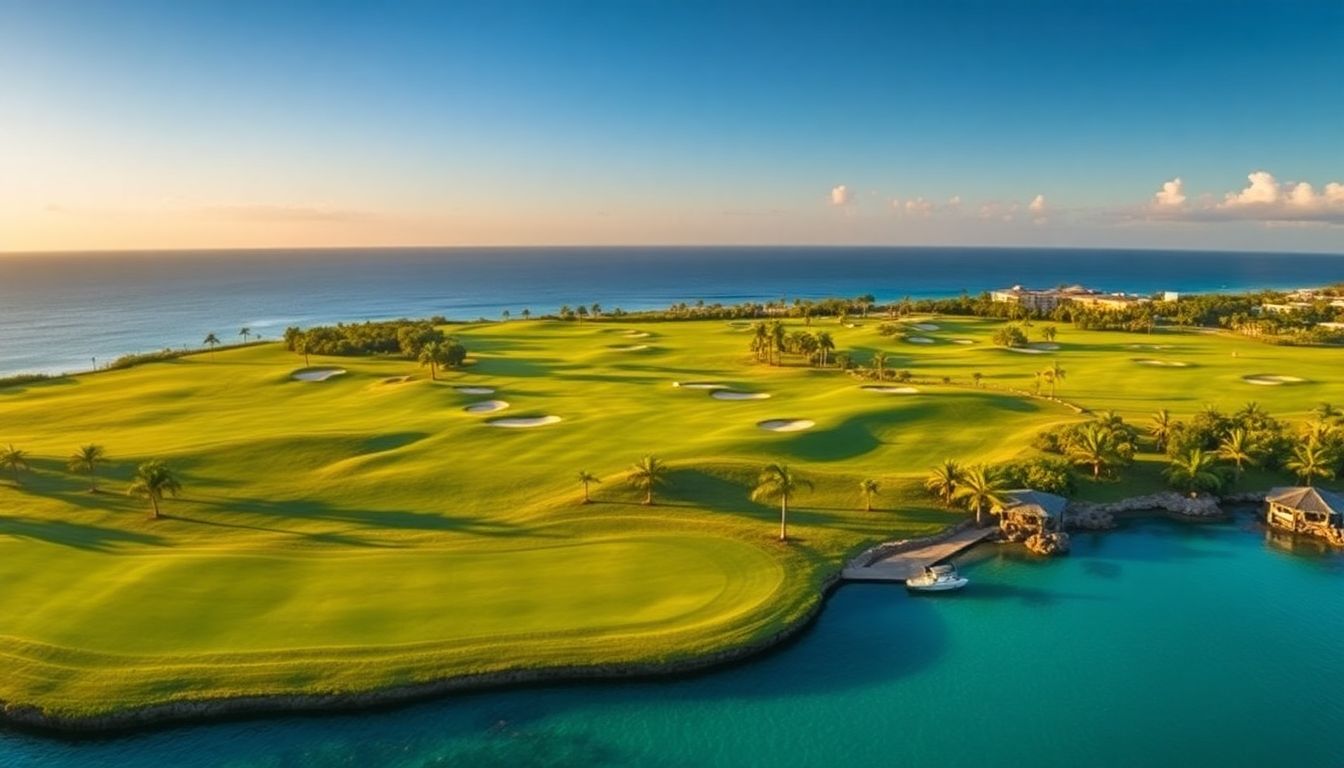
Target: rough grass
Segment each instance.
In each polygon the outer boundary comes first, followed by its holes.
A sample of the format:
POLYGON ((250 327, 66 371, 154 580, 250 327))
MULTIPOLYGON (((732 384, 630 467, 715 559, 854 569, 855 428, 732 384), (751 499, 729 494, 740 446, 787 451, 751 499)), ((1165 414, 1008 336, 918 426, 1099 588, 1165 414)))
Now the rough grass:
MULTIPOLYGON (((1161 406, 1186 415, 1209 403, 1231 410, 1254 398, 1278 416, 1299 416, 1320 400, 1344 400, 1333 350, 1268 346, 1214 334, 1109 334, 1061 330, 1059 351, 1043 355, 1002 355, 988 343, 993 323, 940 317, 933 339, 975 338, 981 345, 911 345, 877 335, 875 321, 849 330, 830 320, 813 323, 862 359, 878 348, 892 353, 887 367, 953 385, 921 384, 919 395, 885 397, 836 372, 751 365, 744 333, 722 322, 646 324, 528 322, 459 326, 475 363, 436 382, 405 360, 313 357, 311 365, 338 365, 350 373, 324 382, 294 381, 303 359, 269 343, 0 390, 0 442, 13 442, 34 456, 20 486, 0 479, 0 699, 80 715, 174 700, 249 694, 363 690, 460 674, 514 668, 669 660, 759 640, 797 620, 819 600, 817 587, 846 554, 881 538, 926 534, 960 517, 934 507, 918 487, 928 467, 944 457, 993 462, 1026 455, 1037 430, 1079 417, 1058 404, 1008 393, 1031 387, 1032 373, 1057 358, 1068 372, 1058 394, 1093 409, 1111 408, 1140 421, 1161 406), (789 545, 776 543, 777 508, 749 500, 750 484, 763 462, 784 460, 817 485, 794 502, 789 545), (147 521, 141 504, 122 495, 135 464, 162 457, 181 473, 186 492, 165 505, 167 519, 147 521), (622 482, 627 466, 646 452, 659 455, 674 469, 654 508, 622 482), (533 429, 493 430, 461 407, 491 397, 510 401, 508 416, 558 414, 563 422, 533 429), (64 458, 86 441, 104 444, 113 460, 100 474, 104 493, 89 494, 86 479, 65 471, 64 458), (672 388, 674 381, 711 380, 773 395, 768 401, 718 401, 702 390, 672 388), (613 329, 648 331, 649 350, 627 355, 611 351, 613 329), (775 434, 754 426, 767 418, 811 418, 811 431, 775 434), (1300 375, 1307 384, 1257 388, 1240 377, 1264 372, 1300 375), (883 483, 874 513, 861 512, 857 481, 869 476, 883 483), (578 505, 580 468, 600 475, 593 505, 578 505), (464 383, 497 387, 489 397, 464 396, 451 388, 464 383), (1193 363, 1184 368, 1136 365, 1144 355, 1193 363), (984 373, 984 389, 969 386, 975 371, 984 373), (1158 353, 1131 345, 1169 344, 1158 353)), ((1103 499, 1160 485, 1160 463, 1151 456, 1127 483, 1084 487, 1082 495, 1103 499)))

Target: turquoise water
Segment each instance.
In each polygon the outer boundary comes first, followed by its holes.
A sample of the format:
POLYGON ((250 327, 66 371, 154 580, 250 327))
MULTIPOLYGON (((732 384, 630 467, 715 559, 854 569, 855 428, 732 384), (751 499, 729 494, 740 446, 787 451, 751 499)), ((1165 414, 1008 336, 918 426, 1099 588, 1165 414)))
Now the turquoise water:
POLYGON ((716 766, 921 765, 947 767, 996 765, 1071 766, 1344 766, 1344 557, 1303 546, 1289 552, 1248 519, 1202 527, 1155 521, 1132 524, 1121 532, 1076 537, 1074 554, 1054 561, 1033 560, 992 544, 975 550, 960 561, 973 585, 957 596, 914 597, 887 585, 849 585, 836 592, 815 627, 787 648, 747 664, 684 680, 543 688, 467 696, 375 713, 262 720, 174 729, 103 741, 73 743, 0 732, 0 765, 26 768, 93 765, 256 766, 716 766))

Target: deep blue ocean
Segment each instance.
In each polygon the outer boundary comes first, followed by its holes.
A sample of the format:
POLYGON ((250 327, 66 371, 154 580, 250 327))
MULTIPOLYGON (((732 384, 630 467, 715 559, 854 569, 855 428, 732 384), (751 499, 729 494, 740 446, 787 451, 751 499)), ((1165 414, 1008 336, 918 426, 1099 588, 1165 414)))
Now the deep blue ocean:
POLYGON ((629 310, 659 308, 681 301, 734 302, 872 294, 880 300, 973 293, 1017 283, 1044 287, 1074 282, 1105 290, 1146 293, 1165 290, 1188 292, 1299 287, 1344 280, 1344 255, 1049 249, 926 248, 711 247, 691 248, 569 248, 360 249, 309 251, 241 251, 0 255, 0 373, 81 371, 124 354, 198 345, 208 332, 231 342, 245 326, 267 338, 277 338, 286 326, 438 315, 454 319, 498 318, 505 309, 517 316, 525 307, 538 314, 581 303, 629 310))

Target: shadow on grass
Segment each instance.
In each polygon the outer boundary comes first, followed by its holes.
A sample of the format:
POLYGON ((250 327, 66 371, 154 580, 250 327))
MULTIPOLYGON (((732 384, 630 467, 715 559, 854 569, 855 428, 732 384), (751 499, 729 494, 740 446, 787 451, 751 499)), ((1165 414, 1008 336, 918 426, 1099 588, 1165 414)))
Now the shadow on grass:
POLYGON ((0 536, 7 536, 68 546, 82 550, 104 552, 112 551, 119 546, 134 545, 164 545, 168 542, 155 534, 96 526, 63 520, 0 516, 0 536))
POLYGON ((362 510, 337 507, 326 502, 309 499, 274 501, 250 498, 220 499, 197 499, 192 501, 202 507, 219 509, 238 514, 257 514, 274 518, 287 518, 325 521, 355 526, 366 529, 453 532, 487 536, 547 538, 555 535, 540 532, 533 528, 498 521, 407 510, 362 510))

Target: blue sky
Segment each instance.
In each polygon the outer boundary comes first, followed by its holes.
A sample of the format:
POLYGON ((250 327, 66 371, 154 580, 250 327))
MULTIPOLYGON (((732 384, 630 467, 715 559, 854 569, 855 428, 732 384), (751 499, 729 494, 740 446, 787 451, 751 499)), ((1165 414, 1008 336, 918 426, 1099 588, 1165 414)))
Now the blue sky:
POLYGON ((1337 201, 1329 184, 1344 182, 1344 3, 860 2, 839 4, 616 2, 357 4, 334 3, 0 2, 0 175, 0 249, 378 244, 702 242, 855 242, 1239 247, 1344 251, 1344 190, 1337 201), (1158 204, 1154 194, 1179 177, 1179 193, 1158 204))

